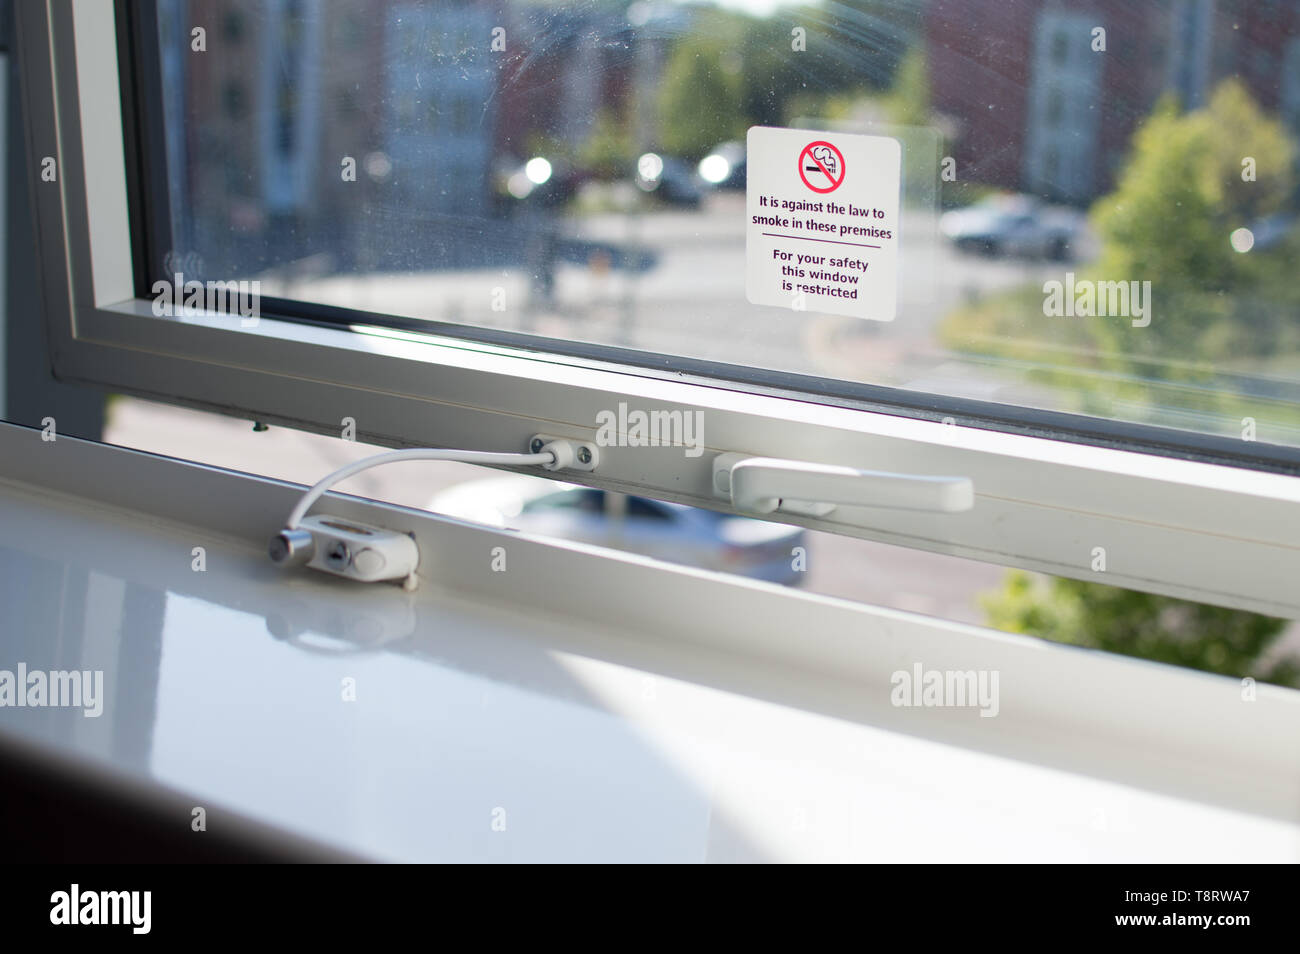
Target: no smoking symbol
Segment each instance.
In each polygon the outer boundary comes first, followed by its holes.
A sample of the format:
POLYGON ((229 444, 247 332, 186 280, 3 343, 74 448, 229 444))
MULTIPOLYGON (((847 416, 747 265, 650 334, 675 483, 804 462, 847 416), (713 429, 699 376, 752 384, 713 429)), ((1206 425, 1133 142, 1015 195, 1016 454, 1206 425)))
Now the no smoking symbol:
POLYGON ((799 156, 799 173, 804 184, 813 191, 822 194, 833 192, 843 183, 846 171, 843 155, 833 144, 825 141, 815 141, 804 147, 799 156))

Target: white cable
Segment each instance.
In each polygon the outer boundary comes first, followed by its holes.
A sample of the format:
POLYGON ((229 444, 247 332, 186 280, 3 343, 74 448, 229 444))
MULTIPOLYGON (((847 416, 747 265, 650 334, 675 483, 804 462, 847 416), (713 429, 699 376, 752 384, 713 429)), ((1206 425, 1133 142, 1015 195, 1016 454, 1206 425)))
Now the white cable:
POLYGON ((329 488, 340 481, 373 467, 392 462, 417 460, 450 461, 487 465, 506 465, 555 464, 559 458, 554 445, 548 444, 547 449, 535 454, 481 452, 464 450, 419 448, 390 451, 359 460, 340 468, 322 479, 309 489, 299 501, 288 518, 286 529, 295 530, 311 507, 329 488))

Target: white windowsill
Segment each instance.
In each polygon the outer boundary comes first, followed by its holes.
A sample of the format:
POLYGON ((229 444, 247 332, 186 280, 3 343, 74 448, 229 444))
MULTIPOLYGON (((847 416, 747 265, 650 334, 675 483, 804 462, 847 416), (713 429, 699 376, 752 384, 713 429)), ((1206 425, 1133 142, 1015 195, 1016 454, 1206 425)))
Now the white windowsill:
POLYGON ((272 568, 262 546, 295 499, 296 487, 65 438, 44 444, 39 432, 0 425, 0 573, 19 609, 0 641, 0 667, 104 669, 108 704, 98 720, 70 710, 0 709, 0 732, 94 760, 347 851, 386 860, 880 860, 1294 861, 1300 859, 1300 768, 1294 760, 1300 693, 1260 686, 1258 702, 1242 703, 1236 682, 596 551, 540 541, 338 496, 329 511, 416 530, 426 562, 416 594, 272 568), (889 704, 889 674, 919 661, 927 668, 998 669, 1001 713, 984 720, 974 710, 896 709, 889 704), (508 550, 507 573, 488 570, 493 546, 508 550), (341 701, 344 678, 356 679, 356 702, 341 701), (206 571, 191 569, 195 546, 205 547, 206 571))

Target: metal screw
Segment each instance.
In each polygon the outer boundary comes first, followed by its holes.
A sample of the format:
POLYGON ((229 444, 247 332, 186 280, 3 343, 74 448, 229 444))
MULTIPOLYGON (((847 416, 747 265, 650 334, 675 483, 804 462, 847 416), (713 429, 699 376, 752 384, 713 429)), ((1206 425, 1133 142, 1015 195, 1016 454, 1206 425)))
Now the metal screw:
POLYGON ((533 438, 530 444, 530 449, 532 453, 539 453, 544 445, 541 438, 533 438))
POLYGON ((344 569, 351 561, 351 556, 348 546, 342 541, 336 540, 331 542, 330 546, 325 553, 325 559, 328 564, 337 569, 344 569))
POLYGON ((580 446, 577 452, 577 460, 584 465, 590 463, 592 459, 592 454, 590 448, 586 446, 580 446))

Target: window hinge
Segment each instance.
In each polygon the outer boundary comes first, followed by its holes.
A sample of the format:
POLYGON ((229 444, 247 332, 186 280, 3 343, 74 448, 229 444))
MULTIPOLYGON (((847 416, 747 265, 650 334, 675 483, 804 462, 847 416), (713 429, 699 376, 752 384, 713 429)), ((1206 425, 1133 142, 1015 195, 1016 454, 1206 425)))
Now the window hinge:
POLYGON ((713 491, 716 496, 729 500, 737 511, 764 514, 780 512, 824 518, 840 505, 891 508, 941 512, 959 512, 972 509, 974 500, 973 482, 967 477, 919 475, 862 470, 844 466, 726 453, 713 460, 713 491))

